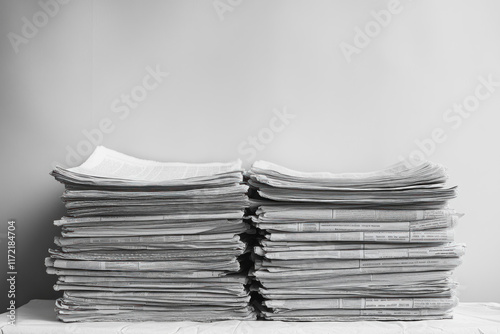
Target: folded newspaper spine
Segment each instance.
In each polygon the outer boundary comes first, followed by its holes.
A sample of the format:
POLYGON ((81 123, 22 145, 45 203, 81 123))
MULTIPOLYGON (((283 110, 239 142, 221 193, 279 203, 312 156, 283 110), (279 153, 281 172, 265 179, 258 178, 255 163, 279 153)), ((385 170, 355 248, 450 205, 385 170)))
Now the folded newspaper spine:
POLYGON ((452 318, 452 308, 457 304, 456 284, 451 277, 453 269, 459 266, 466 246, 454 242, 453 229, 461 215, 447 207, 447 201, 455 196, 455 187, 445 187, 446 175, 442 166, 426 162, 414 167, 407 167, 401 163, 381 171, 368 173, 302 173, 263 161, 256 161, 247 175, 252 204, 250 219, 257 230, 258 240, 253 249, 254 267, 250 273, 254 280, 251 289, 259 294, 253 303, 262 318, 273 320, 296 321, 416 320, 452 318))
POLYGON ((59 276, 54 290, 63 291, 63 295, 56 303, 57 317, 64 322, 91 321, 209 321, 234 319, 243 320, 256 319, 256 313, 251 305, 247 271, 251 263, 247 245, 249 225, 243 221, 244 211, 249 204, 247 195, 248 185, 243 183, 243 173, 240 162, 199 164, 165 163, 136 159, 99 146, 86 162, 77 167, 68 169, 56 167, 51 174, 67 188, 62 196, 68 215, 54 222, 62 228, 61 236, 54 238, 57 248, 49 250, 50 256, 46 260, 47 272, 59 276))

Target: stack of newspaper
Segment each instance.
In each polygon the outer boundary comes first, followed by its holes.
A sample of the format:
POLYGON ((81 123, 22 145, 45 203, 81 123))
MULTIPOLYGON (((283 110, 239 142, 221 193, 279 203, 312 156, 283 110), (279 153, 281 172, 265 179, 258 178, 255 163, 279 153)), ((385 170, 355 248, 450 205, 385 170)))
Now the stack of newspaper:
POLYGON ((263 299, 255 304, 265 319, 295 321, 411 320, 450 318, 457 301, 455 294, 456 284, 451 278, 452 270, 459 265, 465 250, 465 245, 453 243, 453 227, 460 215, 445 206, 447 201, 455 196, 455 189, 445 187, 446 174, 442 167, 431 163, 424 163, 416 167, 399 164, 379 172, 338 174, 324 173, 301 173, 267 162, 259 161, 254 163, 248 175, 254 196, 255 213, 251 218, 261 235, 258 245, 254 247, 255 266, 252 274, 257 282, 252 287, 263 299))
POLYGON ((59 319, 66 322, 81 321, 178 321, 183 320, 206 321, 233 319, 255 319, 248 290, 245 234, 248 226, 242 220, 248 201, 240 162, 200 164, 164 163, 136 159, 99 146, 88 160, 78 167, 67 169, 56 167, 52 175, 67 187, 62 197, 69 215, 55 222, 62 230, 61 236, 54 239, 58 249, 50 250, 50 257, 46 259, 47 273, 59 275, 54 289, 64 291, 63 297, 56 301, 56 309, 59 319))

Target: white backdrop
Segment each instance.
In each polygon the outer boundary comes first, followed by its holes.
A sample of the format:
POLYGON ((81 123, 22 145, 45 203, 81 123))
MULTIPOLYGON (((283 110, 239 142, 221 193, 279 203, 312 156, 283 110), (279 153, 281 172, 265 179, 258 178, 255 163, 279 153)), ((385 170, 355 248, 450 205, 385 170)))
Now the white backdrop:
POLYGON ((64 214, 59 197, 64 188, 48 175, 53 163, 72 165, 83 161, 97 143, 142 158, 170 161, 220 161, 241 158, 247 167, 256 159, 269 160, 298 170, 343 172, 377 170, 404 158, 421 156, 448 166, 451 183, 459 185, 459 197, 450 204, 465 214, 457 228, 457 240, 469 245, 464 263, 457 271, 461 301, 500 301, 498 254, 499 227, 497 213, 500 160, 498 155, 500 90, 499 1, 309 1, 305 0, 109 1, 0 1, 1 117, 1 221, 15 217, 18 227, 18 303, 34 298, 54 298, 51 286, 54 278, 44 274, 43 260, 57 231, 51 221, 64 214))

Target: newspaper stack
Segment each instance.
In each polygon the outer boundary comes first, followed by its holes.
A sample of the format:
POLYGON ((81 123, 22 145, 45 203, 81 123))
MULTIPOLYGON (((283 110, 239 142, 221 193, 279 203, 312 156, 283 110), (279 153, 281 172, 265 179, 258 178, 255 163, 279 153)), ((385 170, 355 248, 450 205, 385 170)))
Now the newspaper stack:
POLYGON ((460 215, 445 207, 447 201, 455 196, 455 188, 445 188, 446 173, 442 167, 431 163, 424 163, 414 168, 399 164, 380 172, 339 174, 321 173, 301 173, 267 162, 259 161, 254 163, 248 175, 257 208, 252 220, 262 236, 254 250, 255 266, 252 274, 257 282, 251 288, 259 293, 263 301, 254 303, 265 319, 293 321, 413 320, 450 318, 457 301, 455 294, 456 283, 451 279, 452 270, 458 266, 465 249, 465 245, 453 243, 453 227, 460 215))
POLYGON ((163 163, 136 159, 99 146, 85 163, 78 167, 67 169, 56 167, 52 175, 67 187, 62 197, 69 215, 55 222, 62 230, 61 236, 54 239, 58 249, 49 250, 51 257, 46 259, 47 273, 59 275, 54 289, 64 291, 63 297, 56 301, 56 311, 59 319, 65 322, 86 321, 208 321, 232 319, 246 320, 256 318, 249 304, 248 280, 244 263, 246 246, 244 231, 248 229, 242 218, 248 203, 240 162, 201 164, 163 163))

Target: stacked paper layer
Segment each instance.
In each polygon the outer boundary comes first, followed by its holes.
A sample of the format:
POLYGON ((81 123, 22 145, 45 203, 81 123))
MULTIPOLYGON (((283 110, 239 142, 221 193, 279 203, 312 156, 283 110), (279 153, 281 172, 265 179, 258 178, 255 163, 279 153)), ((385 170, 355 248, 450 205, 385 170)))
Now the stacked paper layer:
POLYGON ((414 168, 399 164, 380 172, 351 174, 301 173, 259 160, 247 175, 257 198, 253 204, 258 207, 251 219, 261 234, 258 246, 254 247, 255 267, 253 272, 256 282, 251 289, 258 291, 263 300, 255 303, 264 318, 275 320, 300 321, 407 320, 450 318, 457 301, 455 294, 456 283, 451 279, 452 270, 458 266, 465 249, 465 245, 453 243, 453 227, 460 216, 444 205, 455 196, 455 188, 445 188, 446 175, 442 167, 427 162, 414 168))
POLYGON ((54 223, 62 228, 61 236, 54 239, 58 249, 50 250, 50 258, 46 259, 47 271, 59 277, 54 289, 64 291, 64 296, 55 303, 59 319, 66 322, 81 321, 178 321, 183 320, 206 321, 233 319, 246 320, 256 318, 249 303, 248 280, 244 262, 246 246, 245 235, 248 226, 242 220, 248 201, 246 194, 248 186, 244 184, 240 162, 205 164, 161 163, 137 159, 104 148, 99 146, 88 160, 79 167, 69 169, 57 168, 51 174, 67 187, 62 197, 69 215, 54 223))

